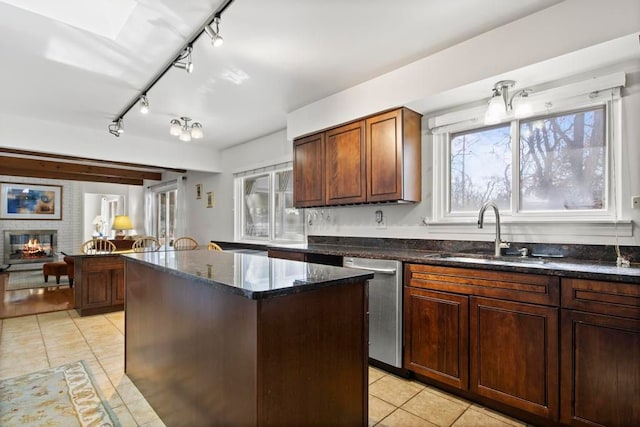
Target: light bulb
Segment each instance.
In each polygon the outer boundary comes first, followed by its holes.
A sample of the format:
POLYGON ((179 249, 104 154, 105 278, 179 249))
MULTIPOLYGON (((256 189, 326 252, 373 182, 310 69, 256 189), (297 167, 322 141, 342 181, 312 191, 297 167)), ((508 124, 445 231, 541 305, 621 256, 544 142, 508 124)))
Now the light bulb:
POLYGON ((141 95, 139 99, 139 109, 142 114, 147 114, 149 111, 149 103, 148 99, 145 95, 141 95))
POLYGON ((219 47, 223 45, 224 41, 222 37, 218 34, 216 34, 212 41, 213 46, 215 47, 219 47))
POLYGON ((183 128, 179 136, 179 140, 186 142, 192 141, 191 140, 191 135, 189 131, 189 130, 183 128))
POLYGON ((202 139, 204 135, 203 136, 203 132, 202 125, 198 122, 194 122, 191 127, 190 134, 193 139, 202 139))
POLYGON ((170 135, 174 136, 178 136, 181 135, 182 129, 182 127, 180 123, 177 119, 172 119, 170 123, 170 135))

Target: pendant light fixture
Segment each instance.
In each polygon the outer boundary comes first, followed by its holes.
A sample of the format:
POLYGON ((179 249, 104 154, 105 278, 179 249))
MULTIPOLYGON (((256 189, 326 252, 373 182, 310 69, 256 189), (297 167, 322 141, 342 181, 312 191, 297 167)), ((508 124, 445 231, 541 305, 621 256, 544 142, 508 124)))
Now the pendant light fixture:
POLYGON ((112 122, 108 127, 109 133, 110 133, 115 136, 118 137, 123 133, 124 133, 124 127, 122 118, 118 118, 117 120, 112 121, 112 122))
POLYGON ((169 131, 170 135, 174 136, 178 136, 181 141, 188 142, 192 139, 202 139, 204 136, 202 124, 198 122, 195 122, 189 126, 188 122, 193 120, 191 118, 183 116, 178 119, 172 119, 170 122, 170 127, 169 131))
POLYGON ((531 89, 525 89, 518 91, 509 98, 509 90, 514 86, 516 82, 512 80, 503 80, 496 83, 492 91, 492 95, 488 104, 484 119, 484 124, 489 125, 496 124, 513 114, 517 118, 521 118, 531 114, 532 108, 527 98, 532 91, 531 89))
POLYGON ((192 46, 187 46, 178 58, 173 62, 173 66, 179 68, 186 70, 189 74, 193 72, 192 51, 193 50, 192 46))
POLYGON ((149 102, 147 97, 145 94, 141 95, 138 102, 139 106, 139 112, 143 114, 147 114, 149 111, 149 102))
POLYGON ((215 47, 220 47, 224 43, 224 39, 220 36, 219 25, 220 21, 220 17, 216 16, 213 22, 215 29, 210 26, 212 25, 205 25, 204 31, 211 39, 212 45, 215 47))

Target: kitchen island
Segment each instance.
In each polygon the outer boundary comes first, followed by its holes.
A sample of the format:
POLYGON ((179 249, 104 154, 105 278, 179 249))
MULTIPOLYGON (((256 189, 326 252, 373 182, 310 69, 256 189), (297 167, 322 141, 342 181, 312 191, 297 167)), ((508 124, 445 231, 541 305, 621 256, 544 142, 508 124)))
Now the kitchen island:
POLYGON ((124 256, 126 288, 125 347, 125 371, 166 425, 285 426, 342 425, 367 425, 367 361, 368 355, 367 280, 373 277, 371 273, 337 267, 276 259, 255 255, 197 250, 143 253, 124 256))

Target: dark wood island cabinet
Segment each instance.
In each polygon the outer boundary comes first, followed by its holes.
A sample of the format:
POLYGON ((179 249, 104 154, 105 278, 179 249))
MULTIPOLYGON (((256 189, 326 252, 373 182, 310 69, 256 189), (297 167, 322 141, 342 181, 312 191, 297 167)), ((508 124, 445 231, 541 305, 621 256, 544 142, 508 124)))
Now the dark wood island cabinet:
POLYGON ((74 290, 76 311, 82 316, 92 315, 122 310, 124 308, 125 296, 124 262, 118 253, 98 255, 73 255, 75 283, 74 290))
POLYGON ((126 255, 125 371, 167 425, 207 426, 212 425, 239 426, 366 426, 368 421, 367 368, 368 353, 367 280, 374 276, 370 273, 329 266, 271 258, 255 255, 197 250, 126 255))

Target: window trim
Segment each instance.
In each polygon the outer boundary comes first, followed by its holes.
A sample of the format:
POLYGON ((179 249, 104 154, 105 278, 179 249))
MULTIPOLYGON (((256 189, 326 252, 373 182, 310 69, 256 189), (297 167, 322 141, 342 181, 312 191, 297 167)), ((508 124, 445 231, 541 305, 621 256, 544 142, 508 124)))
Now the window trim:
POLYGON ((616 192, 621 188, 622 178, 620 170, 622 141, 621 140, 621 107, 620 86, 624 85, 625 73, 616 73, 611 75, 542 92, 538 95, 539 99, 534 103, 534 113, 521 120, 529 120, 534 117, 546 117, 605 106, 605 128, 606 150, 605 168, 606 180, 605 197, 606 209, 599 210, 567 211, 528 211, 519 209, 520 185, 519 155, 519 131, 520 120, 512 118, 493 125, 484 125, 482 118, 485 107, 476 107, 447 113, 427 120, 432 130, 433 146, 433 196, 432 219, 427 221, 429 226, 434 226, 439 232, 443 231, 460 232, 460 225, 476 224, 477 212, 448 212, 451 194, 451 173, 450 166, 451 146, 450 142, 452 134, 503 125, 510 122, 512 142, 512 192, 510 212, 500 212, 503 223, 512 225, 514 229, 522 230, 543 227, 549 224, 591 224, 597 228, 603 226, 610 231, 604 231, 602 235, 630 236, 632 232, 632 223, 627 219, 621 217, 621 201, 616 199, 616 192), (546 101, 541 103, 542 96, 547 96, 546 101), (594 92, 585 92, 595 88, 594 92))
POLYGON ((275 224, 276 218, 275 211, 276 207, 275 196, 275 177, 277 173, 288 171, 294 172, 292 162, 284 163, 256 170, 234 174, 234 206, 235 210, 234 219, 234 241, 239 242, 264 244, 267 243, 300 243, 305 241, 307 233, 304 209, 297 209, 300 211, 303 229, 301 239, 297 240, 287 239, 275 239, 275 224), (259 177, 262 176, 269 176, 269 228, 267 237, 258 237, 245 235, 245 206, 243 202, 244 192, 244 185, 245 179, 259 177))

